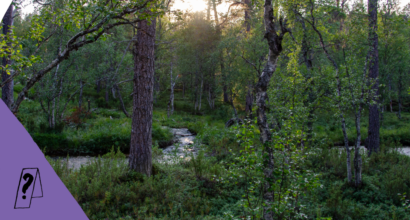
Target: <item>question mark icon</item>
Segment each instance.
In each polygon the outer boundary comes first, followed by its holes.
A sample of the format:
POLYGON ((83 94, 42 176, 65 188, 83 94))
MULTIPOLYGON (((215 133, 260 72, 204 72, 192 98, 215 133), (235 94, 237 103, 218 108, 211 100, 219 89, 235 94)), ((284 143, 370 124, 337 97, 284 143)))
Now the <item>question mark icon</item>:
MULTIPOLYGON (((27 181, 23 186, 22 191, 25 194, 27 190, 30 186, 32 183, 34 178, 33 177, 30 173, 26 173, 23 177, 24 180, 27 181), (28 182, 27 180, 28 178, 28 182)), ((26 196, 24 195, 21 197, 24 199, 26 199, 26 196)))

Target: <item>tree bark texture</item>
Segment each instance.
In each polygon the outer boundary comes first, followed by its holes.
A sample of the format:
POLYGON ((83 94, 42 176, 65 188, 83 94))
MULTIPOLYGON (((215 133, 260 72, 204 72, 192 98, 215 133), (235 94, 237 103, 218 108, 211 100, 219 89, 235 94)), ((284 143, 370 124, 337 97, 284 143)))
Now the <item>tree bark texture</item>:
POLYGON ((178 75, 175 79, 174 81, 173 76, 173 63, 171 60, 170 79, 170 91, 171 89, 170 96, 168 106, 167 112, 167 116, 170 117, 170 115, 173 115, 174 109, 174 90, 176 82, 178 78, 178 75))
POLYGON ((134 58, 134 80, 133 103, 132 125, 129 162, 129 168, 148 176, 152 175, 152 128, 153 102, 154 72, 154 51, 155 39, 156 19, 152 17, 151 24, 148 24, 148 21, 142 21, 138 22, 137 40, 134 46, 133 54, 134 58))
POLYGON ((264 11, 265 37, 267 39, 269 47, 269 54, 267 63, 260 76, 257 84, 255 88, 256 90, 257 118, 257 122, 260 132, 261 137, 260 138, 265 147, 264 148, 264 157, 263 161, 265 182, 263 188, 263 198, 266 204, 264 208, 263 215, 263 220, 272 220, 273 218, 272 204, 274 200, 274 193, 271 187, 273 183, 274 175, 273 177, 274 166, 273 149, 269 144, 272 134, 269 128, 266 113, 267 107, 266 102, 268 98, 267 92, 269 83, 272 76, 276 69, 278 57, 282 51, 282 40, 284 35, 287 31, 285 27, 282 19, 280 19, 281 30, 279 35, 274 19, 273 9, 271 0, 265 0, 264 11))
POLYGON ((251 0, 245 0, 244 3, 246 4, 245 15, 245 23, 246 31, 249 32, 251 28, 250 18, 250 14, 251 0))
POLYGON ((248 115, 251 115, 252 114, 253 100, 254 102, 253 98, 253 94, 252 83, 249 83, 248 87, 248 91, 246 97, 246 101, 245 110, 248 115))
MULTIPOLYGON (((375 96, 373 99, 377 103, 379 101, 377 97, 379 94, 379 82, 378 78, 379 74, 378 48, 377 21, 377 8, 378 0, 368 0, 369 25, 369 42, 370 48, 369 53, 370 57, 369 72, 369 78, 376 80, 372 88, 375 92, 375 96)), ((379 152, 380 133, 380 122, 378 104, 372 104, 369 107, 369 126, 368 131, 369 145, 368 154, 370 155, 374 152, 379 152)))
POLYGON ((79 103, 78 103, 80 110, 82 108, 82 104, 83 92, 83 82, 81 78, 80 83, 80 90, 79 99, 79 103))
MULTIPOLYGON (((14 84, 13 80, 10 80, 9 82, 5 84, 2 88, 2 99, 5 104, 11 109, 14 99, 13 94, 14 84)), ((8 9, 3 19, 3 34, 6 35, 10 33, 12 29, 14 19, 13 18, 14 13, 13 12, 13 5, 11 4, 8 9)), ((8 57, 4 57, 2 60, 2 66, 11 65, 12 61, 8 57)), ((6 71, 2 71, 2 79, 4 83, 8 78, 12 76, 6 73, 6 71)))

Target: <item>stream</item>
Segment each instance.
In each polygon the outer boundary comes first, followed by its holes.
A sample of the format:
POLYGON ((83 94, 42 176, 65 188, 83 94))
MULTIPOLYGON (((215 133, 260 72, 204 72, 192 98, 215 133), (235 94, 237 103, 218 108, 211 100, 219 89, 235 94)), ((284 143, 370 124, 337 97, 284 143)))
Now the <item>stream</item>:
MULTIPOLYGON (((173 163, 182 159, 190 161, 191 157, 190 155, 197 155, 198 149, 193 146, 194 141, 196 136, 191 133, 187 128, 171 128, 174 135, 174 144, 163 149, 163 156, 158 161, 161 163, 173 163)), ((73 157, 69 157, 68 164, 69 168, 78 169, 83 165, 87 165, 98 157, 91 156, 75 156, 73 157)), ((52 157, 53 160, 62 159, 66 162, 66 157, 52 157)))
MULTIPOLYGON (((174 135, 174 144, 163 149, 162 148, 163 154, 160 159, 156 159, 161 163, 174 163, 180 160, 185 160, 189 161, 192 155, 194 156, 197 154, 198 150, 193 144, 196 136, 191 133, 187 128, 171 128, 174 135)), ((98 157, 82 156, 76 156, 74 157, 69 157, 68 162, 69 168, 78 169, 83 165, 87 165, 98 157)), ((405 155, 410 156, 410 147, 401 147, 396 149, 400 153, 405 155)), ((344 151, 344 147, 336 147, 332 149, 338 149, 340 152, 344 151)), ((367 149, 362 146, 360 147, 361 152, 366 153, 367 149)), ((54 160, 61 159, 65 159, 65 157, 53 157, 54 160)), ((350 147, 351 150, 354 150, 354 147, 350 147)))

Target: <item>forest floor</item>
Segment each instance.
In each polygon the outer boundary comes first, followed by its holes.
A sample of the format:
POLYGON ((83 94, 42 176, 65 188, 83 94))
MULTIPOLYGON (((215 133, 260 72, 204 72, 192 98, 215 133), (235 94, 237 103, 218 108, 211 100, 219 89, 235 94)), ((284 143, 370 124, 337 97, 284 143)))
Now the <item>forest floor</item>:
MULTIPOLYGON (((191 103, 177 96, 174 115, 168 118, 164 101, 159 100, 154 108, 153 125, 153 176, 149 178, 128 170, 126 155, 129 148, 131 121, 118 109, 110 107, 100 107, 79 127, 72 125, 62 127, 60 132, 50 131, 47 127, 47 122, 41 114, 41 106, 35 100, 24 102, 18 116, 20 120, 46 155, 51 165, 90 219, 116 219, 120 220, 131 219, 239 219, 244 216, 243 197, 246 193, 248 183, 245 178, 236 179, 236 182, 221 182, 217 179, 230 179, 229 166, 237 161, 236 154, 242 150, 236 135, 238 130, 225 128, 225 122, 232 117, 230 105, 219 105, 217 110, 210 110, 205 107, 201 115, 193 114, 191 103), (188 147, 200 153, 196 156, 186 160, 188 151, 172 150, 174 145, 174 131, 179 134, 179 139, 185 138, 188 147), (163 163, 163 157, 169 155, 175 163, 163 163), (93 156, 102 155, 91 162, 93 156), (70 169, 74 159, 75 169, 70 169), (86 167, 80 165, 90 162, 86 167)), ((381 131, 381 153, 370 157, 363 153, 363 185, 358 190, 346 183, 346 152, 337 149, 342 137, 337 118, 321 114, 314 126, 315 134, 315 148, 307 149, 309 156, 302 167, 319 175, 319 181, 322 187, 308 191, 301 199, 304 205, 304 213, 311 219, 321 219, 325 217, 336 219, 410 219, 410 212, 402 206, 403 193, 410 194, 410 158, 394 150, 410 143, 410 114, 404 113, 401 120, 393 113, 385 113, 381 131)), ((349 142, 354 141, 355 135, 353 120, 347 119, 349 142)), ((255 145, 259 144, 257 127, 255 127, 255 145)), ((366 120, 364 116, 362 133, 366 135, 366 120)), ((71 103, 69 109, 77 104, 71 103)), ((407 147, 402 150, 409 152, 407 147)))

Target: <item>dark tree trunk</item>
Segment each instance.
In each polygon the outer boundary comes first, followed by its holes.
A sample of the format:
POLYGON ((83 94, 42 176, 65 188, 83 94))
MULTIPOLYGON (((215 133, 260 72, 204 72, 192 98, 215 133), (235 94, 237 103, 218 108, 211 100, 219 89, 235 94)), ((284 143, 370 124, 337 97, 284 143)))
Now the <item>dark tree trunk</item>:
POLYGON ((182 85, 183 87, 183 99, 185 99, 185 83, 184 81, 182 85))
POLYGON ((105 100, 108 105, 109 99, 109 91, 108 80, 106 80, 105 85, 105 100))
POLYGON ((245 2, 243 3, 245 3, 247 8, 245 10, 245 23, 246 31, 249 32, 251 28, 250 17, 250 13, 251 1, 249 0, 245 0, 245 2))
POLYGON ((223 85, 223 98, 225 103, 230 103, 229 97, 227 91, 227 85, 223 85))
POLYGON ((137 40, 134 46, 133 54, 134 58, 134 81, 133 104, 132 125, 129 162, 129 168, 149 176, 152 174, 152 125, 153 103, 154 70, 154 51, 155 39, 156 19, 154 18, 149 26, 147 21, 138 22, 137 40))
POLYGON ((391 95, 392 86, 391 83, 391 77, 390 75, 392 74, 389 74, 389 101, 390 111, 392 114, 393 110, 393 105, 391 95))
POLYGON ((207 21, 210 21, 211 9, 211 1, 213 0, 208 0, 207 15, 207 21))
POLYGON ((274 164, 273 149, 269 142, 271 142, 271 132, 269 128, 266 113, 267 107, 266 102, 268 99, 267 91, 270 80, 276 69, 277 64, 277 60, 282 51, 282 39, 287 30, 283 25, 283 22, 280 22, 281 27, 280 36, 278 32, 274 17, 272 2, 271 0, 265 0, 264 11, 265 37, 267 39, 269 47, 269 53, 268 60, 256 86, 256 103, 258 107, 257 112, 257 122, 260 132, 261 138, 260 136, 261 141, 264 145, 263 167, 265 180, 263 190, 263 198, 266 205, 263 212, 263 220, 273 220, 274 213, 272 210, 272 204, 274 200, 274 191, 271 187, 274 180, 273 170, 274 172, 274 164))
MULTIPOLYGON (((10 80, 9 82, 5 84, 2 88, 2 99, 7 106, 11 109, 12 105, 14 101, 13 94, 14 84, 13 80, 10 80)), ((3 19, 3 34, 6 35, 10 33, 12 29, 14 19, 13 18, 13 5, 11 4, 8 9, 3 19)), ((8 57, 4 57, 2 61, 3 66, 10 65, 11 65, 12 61, 8 57)), ((2 71, 2 79, 4 83, 11 75, 12 74, 8 75, 6 71, 2 71)))
MULTIPOLYGON (((307 39, 307 31, 304 20, 302 19, 301 18, 301 22, 304 32, 303 31, 302 50, 303 60, 308 71, 305 77, 307 81, 311 79, 311 73, 313 66, 310 54, 310 50, 307 39)), ((306 141, 311 144, 313 133, 313 126, 314 114, 315 110, 310 105, 314 102, 316 98, 311 86, 309 86, 308 89, 308 98, 304 105, 309 108, 310 108, 307 119, 307 136, 306 141)))
POLYGON ((218 30, 220 31, 219 22, 218 14, 217 11, 216 0, 212 0, 213 7, 214 13, 214 17, 216 24, 218 30))
POLYGON ((397 115, 400 120, 401 118, 402 103, 401 99, 402 101, 402 90, 403 86, 402 79, 402 74, 400 71, 399 75, 398 88, 398 111, 397 115))
POLYGON ((82 108, 82 104, 83 92, 83 82, 84 81, 80 80, 80 90, 79 99, 79 103, 78 103, 80 110, 82 108))
POLYGON ((251 117, 252 113, 253 101, 253 94, 252 92, 253 90, 251 82, 248 86, 248 91, 246 97, 246 103, 245 110, 247 114, 251 117))
MULTIPOLYGON (((377 97, 379 93, 379 82, 378 78, 379 74, 378 51, 378 46, 377 23, 377 8, 378 0, 368 0, 369 25, 369 45, 371 45, 369 52, 370 61, 369 66, 369 77, 376 81, 372 87, 373 90, 375 90, 375 97, 372 99, 378 103, 379 101, 377 97)), ((380 121, 378 105, 374 104, 369 106, 369 126, 368 131, 369 145, 369 149, 368 154, 370 155, 374 152, 379 152, 379 142, 380 136, 379 132, 380 128, 380 121)))
POLYGON ((124 104, 122 96, 120 91, 118 85, 114 85, 114 87, 116 90, 117 91, 120 102, 120 105, 122 106, 120 106, 123 112, 126 116, 127 117, 129 118, 130 116, 126 109, 125 104, 124 104))
POLYGON ((101 89, 101 81, 99 78, 96 83, 96 89, 97 93, 100 93, 101 89))
POLYGON ((236 120, 240 119, 239 118, 237 111, 234 104, 234 99, 235 95, 231 93, 232 94, 230 100, 232 101, 230 102, 232 107, 233 108, 236 120))
MULTIPOLYGON (((107 17, 101 18, 94 20, 86 25, 88 27, 81 30, 72 37, 66 44, 63 50, 59 55, 55 57, 45 66, 41 69, 33 73, 22 90, 13 104, 11 109, 13 113, 17 113, 19 108, 21 104, 24 100, 27 95, 28 91, 38 82, 49 72, 59 64, 68 58, 73 51, 83 47, 84 46, 95 42, 105 33, 118 26, 124 25, 129 23, 123 21, 119 21, 107 22, 112 20, 113 17, 120 17, 125 16, 131 14, 140 13, 140 11, 144 17, 148 12, 141 12, 141 8, 138 4, 123 9, 112 14, 111 18, 107 17), (85 38, 84 36, 94 33, 94 37, 90 38, 85 38)), ((137 22, 138 18, 131 20, 137 22)))

